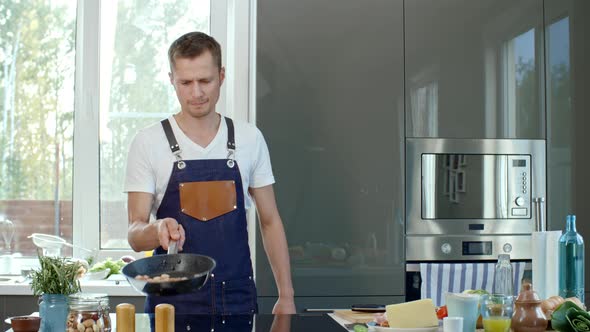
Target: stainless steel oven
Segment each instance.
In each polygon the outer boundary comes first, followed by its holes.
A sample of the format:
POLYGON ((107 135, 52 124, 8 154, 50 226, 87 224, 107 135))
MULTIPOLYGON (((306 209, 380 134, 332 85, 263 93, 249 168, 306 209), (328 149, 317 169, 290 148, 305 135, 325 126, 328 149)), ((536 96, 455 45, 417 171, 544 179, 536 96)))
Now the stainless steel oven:
POLYGON ((509 253, 512 259, 530 259, 531 232, 535 231, 535 216, 533 199, 546 196, 545 140, 499 139, 445 139, 413 138, 406 140, 406 261, 441 261, 492 260, 502 253, 509 253))

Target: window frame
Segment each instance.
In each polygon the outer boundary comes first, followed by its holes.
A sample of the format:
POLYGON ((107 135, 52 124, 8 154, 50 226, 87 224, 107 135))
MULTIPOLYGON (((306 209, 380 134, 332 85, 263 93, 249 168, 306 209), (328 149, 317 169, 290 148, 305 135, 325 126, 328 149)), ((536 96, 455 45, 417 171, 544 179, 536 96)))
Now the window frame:
MULTIPOLYGON (((100 155, 99 136, 100 102, 99 87, 100 82, 99 67, 101 0, 77 0, 75 89, 74 98, 73 199, 73 245, 82 247, 99 249, 97 258, 116 257, 130 254, 140 258, 143 254, 132 250, 108 249, 100 248, 100 231, 101 227, 100 210, 100 155)), ((251 114, 250 109, 253 104, 249 97, 252 93, 250 85, 253 80, 250 76, 253 56, 251 39, 254 28, 251 17, 255 12, 255 0, 211 0, 210 32, 222 45, 223 63, 226 69, 226 79, 221 92, 217 110, 222 114, 230 116, 237 120, 254 122, 255 118, 251 114)), ((74 257, 80 257, 85 253, 74 247, 74 257)), ((251 247, 255 239, 250 239, 251 247)))

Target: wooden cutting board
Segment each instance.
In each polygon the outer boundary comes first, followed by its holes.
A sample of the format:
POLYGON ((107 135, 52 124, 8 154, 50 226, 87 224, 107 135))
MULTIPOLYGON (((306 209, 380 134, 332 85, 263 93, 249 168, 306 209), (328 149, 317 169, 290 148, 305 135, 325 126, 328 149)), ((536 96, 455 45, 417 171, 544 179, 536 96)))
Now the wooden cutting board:
POLYGON ((333 313, 337 316, 350 322, 351 323, 366 323, 374 320, 374 313, 358 312, 350 310, 335 310, 333 313))

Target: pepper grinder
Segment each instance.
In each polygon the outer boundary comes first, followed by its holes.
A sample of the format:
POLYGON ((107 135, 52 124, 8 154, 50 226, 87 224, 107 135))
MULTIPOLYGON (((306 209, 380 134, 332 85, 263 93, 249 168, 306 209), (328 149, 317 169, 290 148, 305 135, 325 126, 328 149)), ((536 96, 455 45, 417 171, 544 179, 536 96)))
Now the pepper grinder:
POLYGON ((170 304, 163 303, 155 306, 155 332, 175 332, 175 310, 174 306, 170 304))

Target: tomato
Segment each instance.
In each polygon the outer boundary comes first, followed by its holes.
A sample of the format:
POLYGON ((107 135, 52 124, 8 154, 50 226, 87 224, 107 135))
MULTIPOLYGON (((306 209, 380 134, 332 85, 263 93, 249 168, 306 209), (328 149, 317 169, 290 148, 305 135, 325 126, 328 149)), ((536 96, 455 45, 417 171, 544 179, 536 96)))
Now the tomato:
POLYGON ((438 319, 443 319, 443 318, 448 316, 447 306, 445 305, 440 307, 439 307, 436 312, 438 319))

